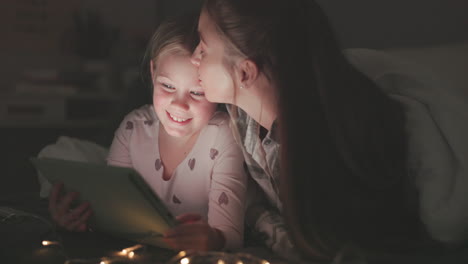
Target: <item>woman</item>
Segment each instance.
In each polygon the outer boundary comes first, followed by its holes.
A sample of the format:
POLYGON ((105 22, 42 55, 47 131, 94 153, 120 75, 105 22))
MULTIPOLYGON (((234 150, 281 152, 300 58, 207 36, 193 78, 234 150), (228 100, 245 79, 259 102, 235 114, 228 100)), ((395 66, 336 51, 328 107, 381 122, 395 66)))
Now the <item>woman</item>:
POLYGON ((249 173, 264 193, 264 202, 257 198, 249 203, 246 217, 249 225, 265 235, 265 241, 277 254, 290 259, 298 259, 297 249, 305 258, 329 259, 349 249, 355 253, 402 250, 425 236, 418 215, 416 193, 408 171, 404 113, 401 105, 383 93, 375 83, 356 70, 343 56, 324 13, 315 1, 299 0, 285 2, 280 0, 205 0, 198 26, 200 41, 191 61, 199 67, 199 79, 209 101, 231 104, 229 111, 235 127, 235 133, 242 146, 249 173), (283 221, 287 224, 287 233, 283 221))

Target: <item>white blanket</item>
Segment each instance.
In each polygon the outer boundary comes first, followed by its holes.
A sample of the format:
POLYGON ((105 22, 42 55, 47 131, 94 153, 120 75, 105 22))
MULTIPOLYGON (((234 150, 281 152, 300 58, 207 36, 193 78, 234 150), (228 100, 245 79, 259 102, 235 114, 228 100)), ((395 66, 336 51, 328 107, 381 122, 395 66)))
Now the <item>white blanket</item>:
POLYGON ((437 72, 431 72, 424 66, 395 57, 389 55, 384 52, 366 49, 352 49, 345 52, 351 62, 357 66, 360 70, 378 83, 384 91, 401 102, 405 107, 408 123, 410 167, 419 191, 421 217, 431 235, 436 239, 443 242, 459 242, 468 238, 468 84, 463 89, 449 85, 444 85, 444 81, 438 78, 437 72))
MULTIPOLYGON (((62 136, 58 138, 56 143, 45 146, 39 153, 37 157, 44 157, 61 159, 79 161, 83 161, 95 163, 106 163, 106 161, 108 150, 105 148, 92 142, 80 139, 62 136)), ((40 185, 40 198, 48 197, 52 185, 38 172, 38 176, 40 185)))

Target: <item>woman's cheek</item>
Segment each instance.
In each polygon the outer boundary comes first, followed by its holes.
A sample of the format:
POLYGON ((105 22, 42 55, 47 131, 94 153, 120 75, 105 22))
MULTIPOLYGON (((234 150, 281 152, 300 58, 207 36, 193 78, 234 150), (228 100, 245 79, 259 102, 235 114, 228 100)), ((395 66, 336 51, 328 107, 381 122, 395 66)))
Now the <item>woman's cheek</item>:
POLYGON ((201 84, 205 92, 205 95, 208 101, 218 103, 232 103, 234 91, 233 78, 231 74, 227 69, 225 65, 221 63, 211 63, 205 59, 199 67, 199 72, 200 78, 202 82, 201 84))
POLYGON ((235 95, 234 79, 230 71, 227 70, 226 67, 222 67, 220 71, 218 72, 216 81, 219 88, 218 88, 225 103, 233 103, 234 93, 235 95))

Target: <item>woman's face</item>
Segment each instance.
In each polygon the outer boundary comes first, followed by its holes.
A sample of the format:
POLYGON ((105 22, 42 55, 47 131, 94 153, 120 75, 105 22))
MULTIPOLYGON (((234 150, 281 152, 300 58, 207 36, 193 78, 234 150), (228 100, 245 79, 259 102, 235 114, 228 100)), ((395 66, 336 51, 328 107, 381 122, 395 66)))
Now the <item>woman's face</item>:
POLYGON ((198 29, 200 37, 200 41, 192 56, 191 62, 198 67, 198 72, 200 85, 203 87, 207 100, 218 103, 225 103, 234 104, 235 100, 235 89, 236 85, 233 64, 228 62, 225 52, 225 44, 219 33, 217 31, 214 23, 206 11, 202 11, 199 20, 198 29))

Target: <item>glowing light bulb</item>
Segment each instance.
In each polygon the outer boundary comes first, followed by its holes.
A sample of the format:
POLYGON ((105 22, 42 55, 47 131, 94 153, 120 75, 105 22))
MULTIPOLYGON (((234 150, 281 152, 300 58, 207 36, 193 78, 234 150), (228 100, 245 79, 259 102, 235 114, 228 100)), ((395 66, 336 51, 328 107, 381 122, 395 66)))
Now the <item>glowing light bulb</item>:
POLYGON ((118 252, 118 255, 122 256, 126 256, 130 258, 132 258, 134 257, 136 253, 134 252, 142 248, 144 248, 144 245, 138 244, 124 249, 118 252))
POLYGON ((180 263, 183 264, 189 264, 190 262, 189 258, 184 258, 180 260, 180 263))
POLYGON ((225 264, 225 262, 221 259, 220 258, 217 262, 217 264, 225 264))
POLYGON ((59 245, 59 243, 54 241, 43 240, 42 243, 43 246, 58 245, 59 245))

